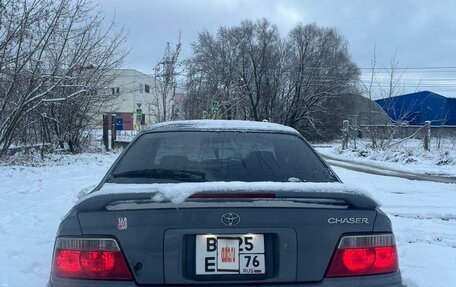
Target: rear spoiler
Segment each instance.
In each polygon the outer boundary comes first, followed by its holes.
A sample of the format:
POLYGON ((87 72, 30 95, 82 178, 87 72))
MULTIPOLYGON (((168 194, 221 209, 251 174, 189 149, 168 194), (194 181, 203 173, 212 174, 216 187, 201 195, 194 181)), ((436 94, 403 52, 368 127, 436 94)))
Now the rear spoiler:
MULTIPOLYGON (((201 192, 195 193, 187 197, 186 201, 191 200, 228 200, 232 201, 237 199, 253 201, 270 200, 306 200, 318 202, 320 200, 328 200, 342 202, 350 207, 358 209, 367 209, 372 210, 380 206, 375 200, 363 194, 355 193, 333 192, 321 192, 317 191, 313 192, 305 191, 301 192, 287 191, 274 192, 268 191, 257 191, 253 192, 249 191, 243 192, 219 192, 201 192)), ((89 198, 83 199, 76 204, 74 208, 78 211, 93 211, 100 210, 113 203, 121 201, 127 201, 131 202, 138 201, 154 201, 158 203, 171 203, 170 199, 161 201, 153 200, 160 194, 157 192, 134 192, 114 193, 108 194, 104 193, 96 194, 95 191, 89 198)), ((179 203, 175 203, 175 207, 179 208, 179 203)))

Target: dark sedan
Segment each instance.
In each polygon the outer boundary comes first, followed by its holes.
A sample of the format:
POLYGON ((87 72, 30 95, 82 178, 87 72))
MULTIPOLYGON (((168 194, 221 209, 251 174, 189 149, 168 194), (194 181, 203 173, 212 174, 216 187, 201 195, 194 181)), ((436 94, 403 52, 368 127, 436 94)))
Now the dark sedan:
POLYGON ((78 202, 63 220, 57 234, 49 284, 54 287, 71 286, 155 286, 162 285, 189 286, 218 286, 222 285, 247 286, 374 287, 400 287, 401 283, 396 246, 390 221, 373 199, 355 187, 344 185, 332 170, 317 154, 298 132, 291 128, 271 123, 239 121, 203 121, 174 122, 158 124, 139 134, 122 153, 98 186, 78 202))

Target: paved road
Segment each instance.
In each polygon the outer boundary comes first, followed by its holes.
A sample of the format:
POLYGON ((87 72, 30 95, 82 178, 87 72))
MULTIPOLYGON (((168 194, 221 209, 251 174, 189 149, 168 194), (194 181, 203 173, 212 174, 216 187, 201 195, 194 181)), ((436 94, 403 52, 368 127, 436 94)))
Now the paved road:
POLYGON ((354 161, 344 160, 330 156, 325 155, 321 155, 329 164, 335 166, 355 171, 378 175, 397 177, 409 179, 411 180, 428 181, 444 183, 456 183, 456 177, 451 177, 431 175, 414 173, 383 167, 378 165, 358 162, 354 161))

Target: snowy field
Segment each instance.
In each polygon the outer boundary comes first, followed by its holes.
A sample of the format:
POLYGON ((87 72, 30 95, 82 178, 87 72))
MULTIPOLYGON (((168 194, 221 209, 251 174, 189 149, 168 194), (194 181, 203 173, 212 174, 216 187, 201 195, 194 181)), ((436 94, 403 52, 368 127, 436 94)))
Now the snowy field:
MULTIPOLYGON (((0 167, 0 244, 0 264, 2 272, 0 279, 0 287, 21 286, 45 286, 49 274, 54 237, 60 220, 77 200, 77 195, 81 189, 89 188, 97 184, 117 155, 108 153, 71 156, 65 156, 58 159, 48 160, 45 166, 29 167, 0 167)), ((456 277, 456 204, 456 185, 426 182, 419 182, 396 178, 371 175, 335 168, 345 183, 362 186, 377 198, 392 220, 398 243, 401 269, 406 283, 409 287, 455 287, 456 277)))
POLYGON ((69 156, 47 162, 47 166, 37 167, 0 167, 0 264, 2 272, 0 279, 0 287, 10 287, 45 286, 50 272, 50 265, 55 234, 61 219, 77 200, 77 194, 82 189, 91 187, 98 183, 117 156, 112 154, 100 155, 90 154, 86 155, 69 156))
POLYGON ((317 145, 316 149, 319 153, 340 159, 383 166, 401 171, 444 176, 456 176, 456 138, 447 138, 443 139, 433 139, 431 142, 431 147, 430 151, 424 151, 422 141, 413 139, 401 143, 393 146, 385 150, 375 150, 367 147, 360 142, 357 143, 357 148, 353 148, 353 144, 346 150, 341 150, 341 146, 340 142, 321 145, 317 145))

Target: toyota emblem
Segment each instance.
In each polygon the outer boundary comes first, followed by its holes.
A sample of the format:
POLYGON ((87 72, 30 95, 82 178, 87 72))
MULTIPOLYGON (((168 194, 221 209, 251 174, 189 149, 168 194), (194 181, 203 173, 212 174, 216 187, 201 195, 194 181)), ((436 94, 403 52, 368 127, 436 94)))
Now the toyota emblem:
POLYGON ((222 223, 227 226, 232 226, 236 225, 240 223, 240 217, 238 214, 234 213, 226 213, 222 215, 221 220, 222 223))

